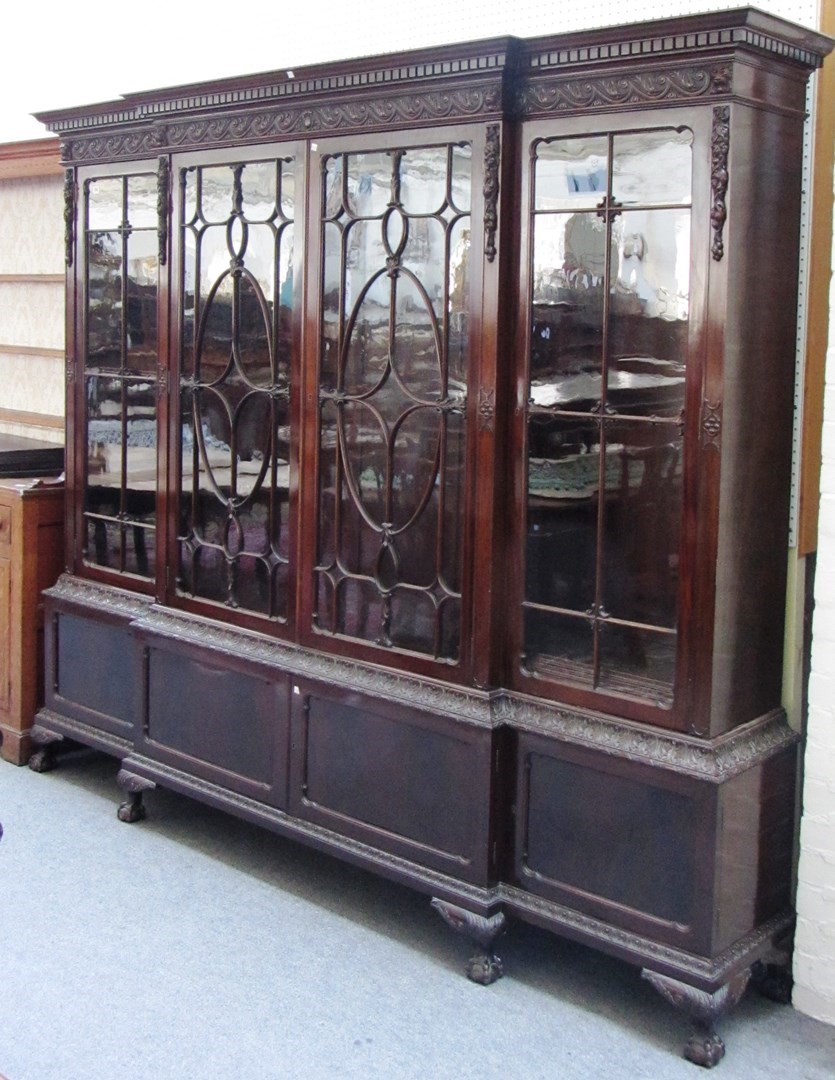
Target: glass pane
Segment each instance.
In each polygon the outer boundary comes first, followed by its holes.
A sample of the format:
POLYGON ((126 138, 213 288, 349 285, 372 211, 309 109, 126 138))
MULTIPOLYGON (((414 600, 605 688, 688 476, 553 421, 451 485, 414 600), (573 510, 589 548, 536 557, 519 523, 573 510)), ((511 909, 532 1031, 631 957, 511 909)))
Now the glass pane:
POLYGON ((693 133, 689 130, 662 129, 628 134, 616 134, 613 139, 612 182, 613 198, 626 206, 641 204, 681 204, 690 202, 692 182, 692 151, 693 133))
POLYGON ((536 216, 534 226, 533 301, 530 370, 530 397, 534 405, 587 412, 600 401, 604 314, 604 279, 606 256, 606 231, 603 221, 594 214, 561 215, 536 216))
POLYGON ((127 178, 128 196, 127 216, 130 227, 134 229, 145 228, 156 230, 158 226, 158 216, 157 205, 158 183, 157 176, 155 175, 131 176, 127 178))
POLYGON ((453 146, 452 151, 452 182, 451 186, 452 202, 452 209, 456 212, 462 214, 469 214, 471 202, 472 158, 472 147, 468 144, 460 146, 453 146))
POLYGON ((372 218, 382 215, 390 201, 392 192, 392 171, 396 161, 389 152, 381 151, 346 155, 347 165, 348 211, 357 218, 372 218))
POLYGON ((242 170, 241 181, 243 201, 243 212, 248 222, 265 222, 273 219, 277 208, 278 162, 258 162, 256 163, 247 163, 242 170))
POLYGON ((607 461, 602 570, 602 606, 609 615, 662 627, 675 627, 678 584, 679 528, 682 504, 682 461, 683 441, 677 425, 636 423, 608 423, 607 428, 607 461))
POLYGON ((123 224, 123 197, 124 185, 122 177, 91 179, 88 184, 87 225, 88 230, 118 230, 123 224))
POLYGON ((594 662, 594 637, 592 621, 582 616, 540 611, 528 608, 524 613, 524 650, 523 665, 526 671, 554 679, 589 687, 593 686, 594 662))
POLYGON ((470 284, 468 271, 470 260, 470 234, 469 219, 465 218, 455 222, 450 229, 449 242, 450 247, 449 264, 448 345, 448 391, 452 394, 464 395, 466 386, 469 351, 469 336, 470 284))
POLYGON ((536 145, 534 209, 539 210, 574 210, 591 209, 597 206, 607 193, 608 159, 608 141, 606 137, 580 137, 543 142, 536 145))
POLYGON ((437 214, 443 210, 446 204, 448 175, 448 147, 443 146, 407 150, 400 161, 401 201, 404 210, 408 215, 437 214))
POLYGON ((126 341, 127 351, 126 364, 130 370, 145 372, 157 372, 157 288, 158 256, 156 232, 138 231, 130 234, 127 239, 127 282, 126 341))
POLYGON ((87 368, 120 370, 122 365, 122 239, 120 233, 98 233, 90 235, 88 242, 87 289, 87 368))
POLYGON ((536 603, 583 612, 591 609, 595 599, 595 577, 600 455, 598 423, 566 419, 555 415, 530 418, 528 432, 528 499, 526 559, 526 599, 536 603))
POLYGON ((234 209, 233 198, 233 166, 219 166, 217 167, 207 167, 199 169, 201 190, 200 209, 203 219, 209 223, 225 223, 234 209))
POLYGON ((668 707, 672 702, 676 660, 676 635, 609 623, 600 628, 600 687, 605 690, 640 698, 662 707, 668 707))

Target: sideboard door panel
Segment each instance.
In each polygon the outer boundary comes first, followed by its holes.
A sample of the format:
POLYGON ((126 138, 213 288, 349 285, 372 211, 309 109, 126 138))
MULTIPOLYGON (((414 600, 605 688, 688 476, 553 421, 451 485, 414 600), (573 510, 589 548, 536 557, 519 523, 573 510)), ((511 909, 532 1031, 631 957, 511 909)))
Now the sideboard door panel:
POLYGON ((129 737, 132 733, 135 715, 135 693, 137 669, 136 643, 129 626, 61 612, 57 614, 57 662, 54 674, 55 694, 60 701, 61 708, 103 730, 129 737))
POLYGON ((293 696, 293 748, 294 760, 291 813, 410 860, 473 881, 481 881, 486 872, 490 754, 490 732, 391 705, 364 700, 353 693, 342 698, 296 687, 293 696))

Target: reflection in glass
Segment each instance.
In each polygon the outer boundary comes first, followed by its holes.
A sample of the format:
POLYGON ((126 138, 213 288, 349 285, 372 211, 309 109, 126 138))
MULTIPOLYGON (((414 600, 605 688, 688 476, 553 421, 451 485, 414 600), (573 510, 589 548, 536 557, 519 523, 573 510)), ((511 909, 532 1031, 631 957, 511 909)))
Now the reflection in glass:
POLYGON ((180 239, 182 255, 181 458, 179 591, 279 620, 287 618, 287 566, 289 558, 289 369, 292 345, 293 277, 292 160, 271 160, 185 169, 180 176, 183 219, 180 239))
POLYGON ((462 531, 465 391, 469 355, 468 298, 470 147, 444 146, 338 155, 325 158, 322 215, 324 221, 320 383, 320 455, 316 629, 417 652, 455 663, 460 650, 460 535, 462 531))
POLYGON ((86 562, 121 573, 150 578, 155 576, 155 540, 157 441, 157 332, 158 248, 156 226, 157 177, 153 173, 92 179, 86 185, 86 277, 85 344, 87 376, 85 383, 87 448, 84 490, 85 543, 83 557, 86 562))
POLYGON ((656 129, 534 144, 531 327, 529 360, 527 537, 525 570, 524 667, 530 673, 588 688, 596 687, 669 706, 675 673, 679 546, 682 499, 682 436, 689 316, 692 132, 656 129))

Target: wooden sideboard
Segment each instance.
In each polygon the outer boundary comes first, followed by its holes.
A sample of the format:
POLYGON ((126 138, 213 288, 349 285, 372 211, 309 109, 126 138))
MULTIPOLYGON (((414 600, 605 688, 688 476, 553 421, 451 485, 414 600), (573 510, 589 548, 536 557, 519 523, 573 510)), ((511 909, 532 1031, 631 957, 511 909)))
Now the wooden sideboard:
POLYGON ((64 484, 47 484, 34 478, 0 479, 0 644, 0 728, 3 738, 0 752, 6 760, 18 764, 26 764, 30 754, 30 731, 36 710, 43 700, 43 613, 42 590, 56 582, 63 566, 64 522, 64 484))

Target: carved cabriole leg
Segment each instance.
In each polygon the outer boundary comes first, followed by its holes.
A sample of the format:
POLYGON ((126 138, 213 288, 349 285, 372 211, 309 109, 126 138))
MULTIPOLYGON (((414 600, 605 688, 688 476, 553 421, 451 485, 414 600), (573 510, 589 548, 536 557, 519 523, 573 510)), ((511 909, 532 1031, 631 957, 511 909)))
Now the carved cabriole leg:
POLYGON ((30 769, 39 773, 48 772, 55 768, 57 763, 55 753, 56 748, 63 740, 63 736, 46 730, 42 728, 34 727, 31 732, 31 739, 37 748, 31 754, 28 764, 30 769))
POLYGON ((123 769, 118 773, 117 782, 129 798, 119 806, 117 813, 119 820, 129 823, 139 821, 145 818, 146 812, 143 802, 143 791, 155 789, 156 784, 151 781, 123 769))
POLYGON ((714 992, 705 991, 644 968, 642 975, 667 1001, 690 1016, 695 1026, 694 1033, 685 1045, 684 1056, 693 1063, 709 1068, 717 1064, 725 1054, 725 1044, 714 1028, 718 1020, 739 1001, 749 981, 751 969, 746 969, 714 992))
POLYGON ((501 911, 488 918, 481 916, 437 898, 433 898, 431 904, 451 929, 473 942, 477 947, 476 952, 469 959, 465 969, 467 977, 472 981, 487 986, 498 980, 503 975, 503 966, 500 958, 493 953, 492 946, 495 939, 504 931, 506 924, 505 913, 501 911))

